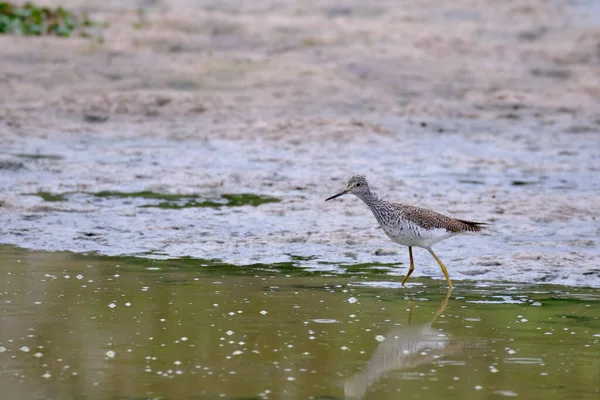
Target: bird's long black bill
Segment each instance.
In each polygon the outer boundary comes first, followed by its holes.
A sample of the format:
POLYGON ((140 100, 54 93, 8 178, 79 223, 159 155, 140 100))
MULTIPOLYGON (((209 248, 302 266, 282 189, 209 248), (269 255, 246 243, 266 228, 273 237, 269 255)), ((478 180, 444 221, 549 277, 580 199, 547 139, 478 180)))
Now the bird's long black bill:
POLYGON ((326 201, 339 197, 348 193, 347 192, 346 190, 343 191, 330 197, 325 200, 326 201))

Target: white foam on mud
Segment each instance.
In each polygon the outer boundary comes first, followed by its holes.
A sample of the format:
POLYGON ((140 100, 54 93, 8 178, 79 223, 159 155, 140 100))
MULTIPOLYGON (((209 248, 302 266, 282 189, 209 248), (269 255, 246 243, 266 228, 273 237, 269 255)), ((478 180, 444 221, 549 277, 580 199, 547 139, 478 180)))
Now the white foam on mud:
MULTIPOLYGON (((591 134, 574 136, 548 132, 553 141, 540 141, 533 151, 528 144, 537 131, 522 129, 521 139, 488 134, 489 126, 473 124, 468 135, 455 134, 442 136, 417 129, 402 119, 388 119, 389 131, 408 130, 402 135, 355 136, 345 144, 342 158, 338 142, 269 140, 173 140, 168 137, 148 139, 130 132, 130 138, 83 137, 76 141, 69 134, 48 139, 25 138, 4 145, 3 157, 24 163, 22 168, 0 174, 0 212, 1 242, 33 249, 55 251, 94 252, 110 255, 136 255, 153 258, 191 257, 240 264, 287 262, 295 255, 313 259, 297 262, 306 269, 338 271, 351 264, 386 264, 393 281, 403 276, 408 268, 408 250, 390 241, 379 229, 369 209, 359 200, 349 195, 326 203, 324 199, 344 187, 346 178, 355 172, 367 175, 371 185, 383 198, 429 208, 455 217, 492 223, 485 232, 454 237, 435 245, 436 254, 447 264, 452 280, 504 281, 600 287, 597 216, 600 212, 597 196, 600 184, 593 163, 597 141, 591 134), (166 209, 142 206, 151 202, 141 198, 99 198, 88 194, 107 190, 126 192, 147 191, 175 194, 197 194, 207 199, 219 199, 223 193, 250 193, 280 198, 282 202, 240 207, 166 209), (51 202, 29 195, 37 192, 64 193, 68 201, 51 202), (60 156, 53 158, 26 158, 19 153, 60 156), (476 131, 479 141, 470 140, 476 131)), ((415 248, 415 277, 426 276, 444 280, 441 270, 426 250, 415 248)))

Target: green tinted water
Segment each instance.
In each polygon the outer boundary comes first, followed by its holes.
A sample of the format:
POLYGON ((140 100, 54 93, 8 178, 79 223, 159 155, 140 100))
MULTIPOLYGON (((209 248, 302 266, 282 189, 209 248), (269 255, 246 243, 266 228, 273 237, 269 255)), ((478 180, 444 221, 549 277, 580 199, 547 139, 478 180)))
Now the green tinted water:
POLYGON ((4 399, 347 399, 431 399, 442 398, 471 399, 516 397, 530 399, 597 399, 600 392, 600 290, 552 286, 478 285, 461 281, 450 295, 438 281, 415 279, 420 284, 404 291, 388 286, 399 279, 382 273, 357 274, 352 268, 340 275, 305 271, 300 264, 236 266, 213 261, 191 260, 155 261, 136 258, 113 258, 62 253, 30 252, 8 246, 0 246, 0 382, 4 399))

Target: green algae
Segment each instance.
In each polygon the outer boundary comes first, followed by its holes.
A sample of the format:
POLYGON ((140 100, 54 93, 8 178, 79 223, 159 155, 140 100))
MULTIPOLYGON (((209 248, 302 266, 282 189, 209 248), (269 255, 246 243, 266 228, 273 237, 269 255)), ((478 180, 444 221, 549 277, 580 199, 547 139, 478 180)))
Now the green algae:
POLYGON ((55 194, 48 192, 38 192, 36 193, 30 195, 32 195, 41 197, 44 201, 51 202, 59 202, 66 201, 68 200, 67 195, 68 194, 55 194))
POLYGON ((163 200, 156 204, 148 204, 140 206, 142 207, 155 207, 169 209, 176 209, 202 207, 211 207, 215 208, 222 207, 257 206, 268 203, 278 202, 281 200, 274 197, 246 193, 240 194, 223 194, 220 198, 213 200, 204 200, 200 195, 184 195, 155 193, 150 191, 132 192, 103 191, 92 194, 96 197, 115 198, 137 198, 153 200, 163 200))
POLYGON ((138 199, 149 200, 149 203, 139 205, 139 207, 144 208, 181 209, 186 208, 199 208, 203 207, 210 208, 250 206, 255 207, 263 204, 280 202, 280 199, 270 196, 246 193, 238 194, 224 194, 217 198, 211 199, 207 199, 199 195, 194 194, 186 195, 157 193, 150 191, 127 192, 111 191, 104 191, 92 193, 74 193, 76 192, 55 193, 42 191, 35 193, 26 193, 25 195, 39 196, 45 201, 53 202, 62 201, 67 201, 70 196, 81 194, 95 198, 118 199, 131 200, 138 199))

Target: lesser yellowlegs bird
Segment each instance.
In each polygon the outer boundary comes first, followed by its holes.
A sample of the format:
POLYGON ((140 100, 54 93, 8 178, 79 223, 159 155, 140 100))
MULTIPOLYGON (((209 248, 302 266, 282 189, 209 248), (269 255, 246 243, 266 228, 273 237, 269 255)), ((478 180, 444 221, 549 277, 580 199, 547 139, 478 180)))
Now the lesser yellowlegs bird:
POLYGON ((410 262, 409 270, 402 283, 403 287, 414 270, 412 247, 419 247, 427 249, 440 266, 450 288, 453 286, 446 267, 433 251, 431 246, 440 241, 464 232, 476 232, 482 229, 485 223, 476 222, 452 218, 423 208, 381 200, 377 195, 371 192, 365 178, 361 176, 353 176, 348 181, 346 189, 326 199, 327 201, 346 194, 353 194, 368 205, 383 230, 394 242, 408 247, 410 262))

